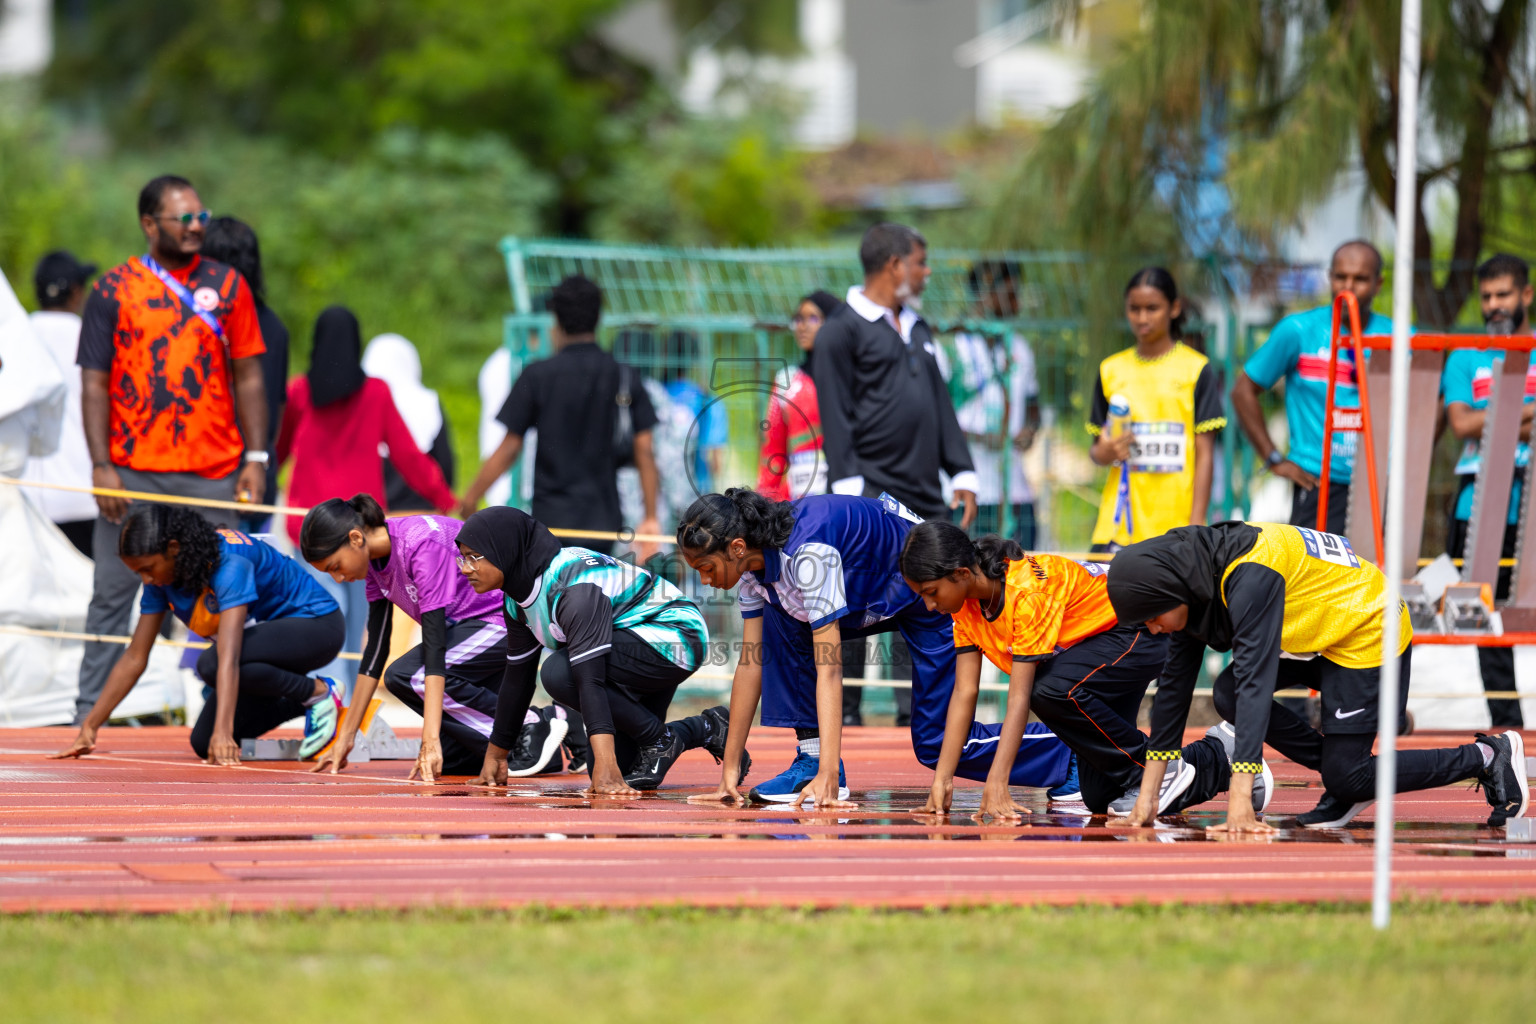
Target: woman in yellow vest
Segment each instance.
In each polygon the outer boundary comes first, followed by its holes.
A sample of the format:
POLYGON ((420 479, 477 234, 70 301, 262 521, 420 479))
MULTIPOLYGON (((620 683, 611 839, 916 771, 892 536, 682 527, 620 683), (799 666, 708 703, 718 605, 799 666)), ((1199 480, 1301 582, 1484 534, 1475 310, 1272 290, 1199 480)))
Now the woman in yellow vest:
MULTIPOLYGON (((1227 522, 1212 526, 1188 526, 1126 548, 1110 564, 1106 591, 1120 622, 1174 635, 1154 702, 1141 793, 1127 823, 1147 826, 1156 817, 1159 786, 1168 761, 1177 760, 1193 691, 1207 648, 1232 652, 1232 661, 1213 683, 1215 710, 1235 727, 1227 821, 1213 829, 1232 832, 1273 832, 1256 817, 1249 796, 1265 742, 1294 761, 1320 773, 1326 790, 1317 807, 1298 816, 1296 824, 1319 828, 1342 827, 1375 798, 1376 764, 1372 749, 1377 730, 1385 576, 1373 565, 1358 558, 1345 538, 1291 525, 1227 522), (1316 659, 1322 704, 1321 734, 1273 698, 1281 658, 1316 659)), ((1529 792, 1521 733, 1511 731, 1453 748, 1400 750, 1396 770, 1396 790, 1403 793, 1476 778, 1493 809, 1488 824, 1496 827, 1525 814, 1529 792)), ((1408 700, 1412 630, 1406 607, 1400 604, 1400 718, 1408 700)))
POLYGON ((1092 540, 1095 551, 1107 551, 1159 535, 1174 527, 1205 523, 1212 483, 1215 433, 1227 423, 1215 373, 1205 356, 1180 341, 1183 311, 1174 277, 1163 267, 1146 267, 1136 273, 1125 289, 1126 316, 1137 344, 1102 361, 1095 385, 1088 429, 1095 439, 1089 454, 1097 464, 1111 467, 1092 540))

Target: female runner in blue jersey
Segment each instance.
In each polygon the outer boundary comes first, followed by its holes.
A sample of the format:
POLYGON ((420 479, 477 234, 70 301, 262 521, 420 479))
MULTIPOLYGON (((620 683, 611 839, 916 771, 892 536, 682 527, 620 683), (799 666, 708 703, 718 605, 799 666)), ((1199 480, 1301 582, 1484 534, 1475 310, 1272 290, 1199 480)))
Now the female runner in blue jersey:
MULTIPOLYGON (((539 522, 517 509, 494 506, 471 515, 458 534, 459 566, 477 592, 503 591, 506 628, 506 663, 479 785, 505 785, 508 751, 517 737, 540 677, 552 699, 583 714, 591 753, 589 790, 595 795, 634 796, 656 788, 683 751, 702 746, 718 759, 723 755, 727 723, 723 706, 669 724, 664 717, 678 686, 702 666, 709 636, 700 610, 671 583, 628 562, 580 547, 565 547, 539 522), (539 655, 544 648, 554 652, 539 670, 539 655)), ((740 750, 742 773, 750 762, 740 750)))
MULTIPOLYGON (((903 580, 899 558, 909 530, 921 520, 889 496, 873 499, 835 495, 808 496, 795 502, 774 502, 748 489, 737 488, 699 498, 688 508, 676 533, 680 553, 705 585, 724 590, 736 588, 743 621, 743 647, 732 685, 729 731, 718 798, 744 804, 732 766, 744 746, 760 698, 763 725, 796 729, 798 756, 788 770, 750 791, 754 802, 850 806, 840 750, 843 639, 895 630, 905 638, 912 658, 912 742, 919 761, 932 769, 940 756, 955 673, 955 651, 950 617, 929 610, 903 580)), ((1049 788, 1064 786, 1071 772, 1071 751, 1040 723, 1030 723, 1010 777, 1011 784, 1049 788)), ((955 774, 974 780, 986 780, 1001 726, 974 723, 955 774)))
POLYGON ((334 738, 342 701, 334 681, 311 674, 336 658, 345 638, 345 620, 335 601, 298 564, 262 542, 235 530, 216 529, 193 509, 159 504, 134 504, 124 520, 117 554, 142 579, 141 615, 127 649, 119 659, 73 744, 54 757, 77 757, 93 750, 99 729, 141 677, 166 613, 171 612, 196 634, 214 639, 198 658, 195 672, 214 689, 190 733, 193 752, 211 764, 238 765, 241 739, 256 737, 296 717, 306 719, 300 757, 313 757, 334 738))

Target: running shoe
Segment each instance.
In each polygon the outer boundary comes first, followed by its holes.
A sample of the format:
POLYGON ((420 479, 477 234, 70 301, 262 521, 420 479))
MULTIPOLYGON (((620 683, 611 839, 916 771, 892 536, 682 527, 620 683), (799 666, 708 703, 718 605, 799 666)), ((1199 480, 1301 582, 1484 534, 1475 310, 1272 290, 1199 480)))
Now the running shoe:
POLYGON ((637 790, 648 791, 657 789, 674 763, 682 756, 686 749, 681 737, 665 729, 662 736, 656 743, 641 748, 637 753, 633 765, 624 777, 626 783, 637 790))
POLYGON ((1497 735, 1477 734, 1476 740, 1492 749, 1495 755, 1478 778, 1478 782, 1493 809, 1487 823, 1490 827, 1502 827, 1511 819, 1525 816, 1529 800, 1529 788, 1523 738, 1518 731, 1511 730, 1497 735))
POLYGON ((341 715, 342 703, 340 687, 332 678, 316 676, 316 680, 325 683, 328 692, 305 710, 305 732, 300 748, 300 760, 315 758, 334 740, 341 715))
POLYGON ((558 773, 564 768, 559 750, 569 728, 565 720, 555 716, 547 709, 536 710, 537 721, 524 724, 519 733, 515 747, 508 758, 508 777, 520 778, 543 774, 558 773))
MULTIPOLYGON (((1261 772, 1254 777, 1252 801, 1255 812, 1262 815, 1267 809, 1272 799, 1275 787, 1273 774, 1266 760, 1261 759, 1261 772)), ((1207 730, 1206 736, 1221 743, 1230 766, 1234 759, 1235 745, 1235 728, 1230 722, 1222 721, 1207 730)))
MULTIPOLYGON (((748 796, 753 802, 763 804, 777 803, 798 804, 801 790, 816 777, 819 770, 819 758, 797 749, 797 756, 787 770, 751 790, 748 796)), ((849 795, 844 767, 840 760, 838 798, 845 801, 849 795)))
MULTIPOLYGON (((704 744, 705 749, 713 756, 717 764, 723 764, 724 753, 729 724, 729 709, 725 706, 715 706, 701 711, 701 716, 709 726, 709 732, 704 744)), ((741 758, 738 785, 746 778, 752 764, 749 752, 744 749, 741 758)))
MULTIPOLYGON (((1169 762, 1159 789, 1158 816, 1168 813, 1176 806, 1177 800, 1190 788, 1197 776, 1196 769, 1183 759, 1179 758, 1169 762)), ((1109 804, 1108 811, 1113 816, 1128 816, 1133 810, 1140 791, 1139 784, 1130 788, 1120 797, 1109 804)))
POLYGON ((1325 790, 1321 799, 1313 810, 1298 815, 1295 820, 1299 826, 1316 829, 1342 828, 1372 804, 1373 800, 1350 803, 1335 797, 1325 790))
POLYGON ((589 774, 590 755, 587 746, 583 744, 574 744, 568 743, 565 748, 568 759, 565 770, 571 774, 589 774))
POLYGON ((1072 753, 1069 760, 1069 766, 1067 778, 1059 785, 1048 790, 1046 795, 1049 801, 1065 803, 1082 803, 1082 797, 1079 776, 1077 755, 1072 753))

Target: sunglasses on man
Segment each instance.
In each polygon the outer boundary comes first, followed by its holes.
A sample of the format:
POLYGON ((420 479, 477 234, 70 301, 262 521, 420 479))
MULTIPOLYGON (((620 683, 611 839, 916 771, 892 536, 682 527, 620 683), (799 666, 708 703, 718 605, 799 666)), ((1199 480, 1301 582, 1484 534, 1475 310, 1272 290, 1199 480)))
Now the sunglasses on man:
POLYGON ((184 228, 190 226, 194 221, 205 228, 211 219, 210 211, 204 210, 194 213, 189 212, 178 215, 157 215, 157 219, 171 221, 179 224, 184 228))

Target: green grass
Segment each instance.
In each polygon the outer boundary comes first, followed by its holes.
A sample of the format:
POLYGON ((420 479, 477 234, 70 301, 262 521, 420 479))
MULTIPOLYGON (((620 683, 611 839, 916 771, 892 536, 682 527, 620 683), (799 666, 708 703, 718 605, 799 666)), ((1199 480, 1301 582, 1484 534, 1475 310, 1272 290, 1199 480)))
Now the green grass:
POLYGON ((1350 1022, 1527 1020, 1536 967, 1536 903, 1482 908, 1425 904, 1401 908, 1388 934, 1375 933, 1361 908, 982 909, 939 913, 657 911, 628 913, 529 911, 509 914, 463 911, 168 916, 22 916, 0 919, 0 1020, 20 1022, 149 1021, 509 1021, 572 1024, 709 1020, 739 1022, 1126 1021, 1350 1022))

